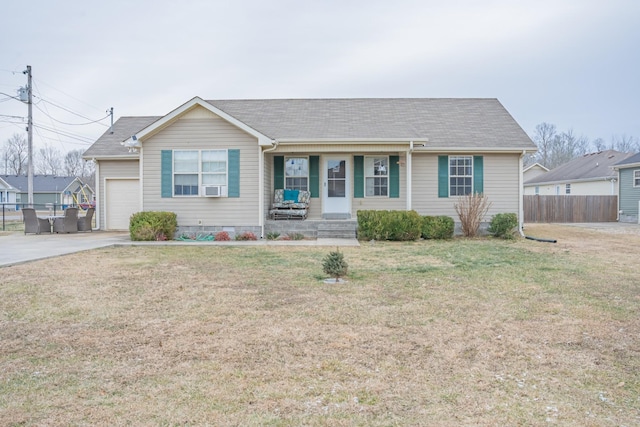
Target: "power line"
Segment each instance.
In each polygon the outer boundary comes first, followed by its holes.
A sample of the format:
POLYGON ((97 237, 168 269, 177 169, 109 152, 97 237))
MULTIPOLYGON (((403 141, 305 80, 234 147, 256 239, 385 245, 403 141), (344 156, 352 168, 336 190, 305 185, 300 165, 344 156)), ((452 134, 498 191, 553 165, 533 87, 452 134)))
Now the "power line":
POLYGON ((48 127, 44 125, 40 124, 34 124, 34 127, 36 127, 49 132, 66 137, 74 139, 81 141, 86 144, 89 144, 94 142, 93 140, 87 137, 69 132, 61 131, 55 128, 48 127))
POLYGON ((99 119, 83 123, 72 123, 64 122, 53 117, 46 111, 41 108, 36 104, 34 104, 38 110, 40 110, 46 116, 52 120, 65 125, 74 126, 81 126, 86 125, 95 124, 103 120, 104 120, 110 116, 110 114, 106 115, 106 116, 99 119))

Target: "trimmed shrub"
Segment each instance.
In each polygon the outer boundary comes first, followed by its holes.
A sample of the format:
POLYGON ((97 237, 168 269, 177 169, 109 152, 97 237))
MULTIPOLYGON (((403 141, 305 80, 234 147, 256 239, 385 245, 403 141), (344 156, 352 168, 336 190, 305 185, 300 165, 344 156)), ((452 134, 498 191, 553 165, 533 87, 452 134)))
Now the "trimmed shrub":
POLYGON ((222 231, 217 233, 216 232, 214 240, 217 241, 231 241, 231 239, 227 231, 222 231))
POLYGON ((130 234, 131 241, 152 241, 173 239, 177 226, 177 215, 172 212, 150 211, 134 213, 130 218, 130 224, 129 228, 130 234))
POLYGON ((373 210, 362 210, 357 212, 358 222, 358 238, 362 240, 383 240, 406 241, 416 240, 422 235, 422 218, 416 211, 395 211, 373 210))
POLYGON ((515 235, 516 230, 518 226, 518 221, 516 213, 500 213, 493 216, 488 229, 489 233, 496 237, 507 239, 513 239, 515 235))
POLYGON ((422 237, 426 239, 450 239, 454 236, 455 223, 452 217, 445 216, 424 216, 422 223, 422 237))
POLYGON ((257 240, 257 236, 254 233, 247 231, 240 234, 235 237, 235 240, 240 241, 253 241, 257 240))

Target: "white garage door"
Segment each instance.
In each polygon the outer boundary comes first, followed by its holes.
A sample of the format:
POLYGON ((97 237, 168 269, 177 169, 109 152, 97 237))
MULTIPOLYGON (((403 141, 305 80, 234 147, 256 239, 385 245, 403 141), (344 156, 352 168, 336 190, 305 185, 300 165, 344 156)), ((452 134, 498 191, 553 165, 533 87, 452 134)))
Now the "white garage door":
POLYGON ((105 186, 106 196, 105 200, 106 214, 106 230, 129 230, 129 220, 131 215, 139 211, 139 179, 107 179, 105 186))

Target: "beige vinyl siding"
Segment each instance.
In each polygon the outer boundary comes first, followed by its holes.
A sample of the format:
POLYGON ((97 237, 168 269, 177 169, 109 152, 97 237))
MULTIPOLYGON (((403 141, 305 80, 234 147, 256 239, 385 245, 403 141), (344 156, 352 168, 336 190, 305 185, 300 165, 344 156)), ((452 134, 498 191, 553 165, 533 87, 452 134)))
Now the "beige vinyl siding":
MULTIPOLYGON (((519 172, 519 154, 483 154, 484 163, 483 167, 484 177, 484 193, 491 202, 491 206, 484 220, 489 221, 494 214, 501 213, 519 213, 519 184, 518 180, 519 172)), ((452 217, 455 221, 459 221, 454 206, 458 197, 438 198, 438 154, 413 154, 413 188, 412 201, 413 209, 423 215, 446 215, 452 217)), ((449 153, 440 153, 444 155, 449 153)), ((471 153, 467 155, 475 155, 471 153)))
POLYGON ((228 122, 208 112, 196 110, 179 119, 159 132, 143 143, 144 168, 143 195, 144 211, 163 210, 171 211, 177 214, 179 226, 254 226, 259 225, 258 144, 256 139, 228 122), (185 150, 240 149, 240 198, 177 197, 161 198, 161 150, 185 150))
MULTIPOLYGON (((105 183, 107 179, 124 178, 139 178, 139 160, 99 160, 99 181, 97 184, 99 187, 99 200, 97 200, 97 210, 96 215, 98 222, 97 226, 101 229, 105 229, 105 223, 106 213, 105 209, 106 205, 105 195, 106 195, 105 183)), ((139 210, 139 206, 135 208, 139 210)))

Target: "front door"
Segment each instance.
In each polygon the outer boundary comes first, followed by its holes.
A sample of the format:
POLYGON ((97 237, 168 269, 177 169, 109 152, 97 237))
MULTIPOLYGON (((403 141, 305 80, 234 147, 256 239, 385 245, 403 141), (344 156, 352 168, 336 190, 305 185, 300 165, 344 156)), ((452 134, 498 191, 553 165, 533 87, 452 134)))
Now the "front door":
POLYGON ((350 182, 348 169, 348 159, 345 157, 324 157, 324 164, 323 201, 323 217, 328 219, 332 218, 339 219, 350 218, 350 182))

